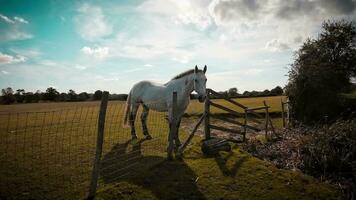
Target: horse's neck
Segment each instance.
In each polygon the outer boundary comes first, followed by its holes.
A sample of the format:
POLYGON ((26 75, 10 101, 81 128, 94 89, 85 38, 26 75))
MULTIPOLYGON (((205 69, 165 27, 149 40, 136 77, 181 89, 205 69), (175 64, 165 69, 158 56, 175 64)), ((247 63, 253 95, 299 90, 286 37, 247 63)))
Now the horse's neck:
POLYGON ((172 80, 172 82, 167 85, 172 85, 173 90, 175 90, 181 95, 189 97, 189 95, 193 92, 194 88, 193 78, 192 75, 188 75, 184 77, 178 79, 172 80))

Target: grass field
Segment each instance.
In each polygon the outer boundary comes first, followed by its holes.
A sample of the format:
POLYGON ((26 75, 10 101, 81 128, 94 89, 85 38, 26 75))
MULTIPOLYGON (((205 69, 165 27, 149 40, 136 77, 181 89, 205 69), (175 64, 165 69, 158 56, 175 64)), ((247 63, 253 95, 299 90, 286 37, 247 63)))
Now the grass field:
MULTIPOLYGON (((73 199, 84 198, 88 191, 95 150, 96 133, 99 102, 81 102, 79 103, 49 103, 6 105, 0 106, 0 199, 73 199)), ((251 157, 237 149, 233 156, 235 161, 241 165, 242 161, 235 160, 241 156, 247 156, 257 168, 250 169, 248 164, 236 178, 226 177, 224 173, 225 168, 216 168, 228 158, 218 158, 213 165, 214 159, 206 159, 195 149, 193 154, 188 153, 182 162, 174 162, 168 163, 164 161, 168 128, 165 118, 165 113, 151 112, 148 119, 148 125, 150 132, 154 139, 135 143, 129 142, 130 136, 129 129, 122 128, 124 108, 124 102, 114 101, 109 103, 107 111, 101 171, 101 177, 99 182, 100 198, 109 199, 121 196, 116 189, 129 193, 133 190, 143 194, 150 193, 151 197, 168 197, 154 192, 165 184, 171 185, 185 185, 189 188, 193 187, 208 199, 217 197, 213 192, 205 191, 202 187, 215 187, 220 189, 219 193, 234 194, 234 190, 243 193, 235 194, 244 197, 245 193, 261 178, 261 184, 253 189, 262 193, 255 193, 261 195, 265 191, 269 191, 268 173, 277 180, 275 188, 279 188, 283 177, 293 182, 297 183, 298 187, 283 186, 285 191, 294 194, 299 190, 306 190, 306 194, 315 197, 319 191, 321 196, 335 197, 337 193, 330 186, 316 182, 310 178, 306 178, 316 192, 314 193, 308 189, 303 189, 304 176, 298 173, 284 172, 264 166, 268 164, 251 157), (156 176, 158 172, 170 171, 175 167, 179 168, 176 175, 182 176, 183 180, 156 176), (158 186, 147 186, 145 176, 155 176, 153 182, 158 186), (254 179, 254 181, 243 183, 244 190, 239 189, 240 182, 236 180, 238 178, 242 180, 254 179), (195 178, 202 177, 197 183, 186 178, 191 177, 195 178), (253 177, 258 172, 263 172, 263 178, 253 177), (126 183, 131 180, 143 181, 144 185, 134 182, 126 183), (237 182, 234 187, 229 188, 233 181, 237 182), (136 169, 142 170, 134 173, 136 169), (242 173, 245 169, 249 172, 242 173), (107 196, 111 194, 115 196, 107 196)), ((280 108, 281 97, 269 97, 265 99, 273 112, 277 112, 280 108)), ((238 101, 250 107, 261 106, 264 98, 254 98, 250 99, 239 99, 238 101)), ((187 112, 191 115, 202 112, 204 105, 192 100, 187 112)), ((137 126, 138 137, 142 138, 141 126, 138 119, 137 126)), ((181 137, 183 141, 188 135, 181 129, 181 137)), ((192 117, 189 121, 192 125, 197 117, 192 117)), ((199 143, 200 138, 195 138, 195 145, 199 143)), ((215 114, 221 111, 212 109, 215 114)), ((136 199, 141 199, 138 195, 136 199)))

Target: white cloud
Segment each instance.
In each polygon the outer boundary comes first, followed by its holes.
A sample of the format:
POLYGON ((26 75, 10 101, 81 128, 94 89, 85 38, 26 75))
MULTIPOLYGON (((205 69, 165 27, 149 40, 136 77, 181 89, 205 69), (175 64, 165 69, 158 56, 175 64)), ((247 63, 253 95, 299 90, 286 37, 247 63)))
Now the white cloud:
POLYGON ((0 22, 1 20, 5 22, 4 26, 0 27, 0 41, 5 41, 20 40, 24 40, 28 39, 33 38, 33 35, 22 30, 23 28, 24 27, 20 25, 23 24, 28 24, 29 22, 23 18, 16 16, 12 19, 9 17, 2 14, 0 14, 0 22))
POLYGON ((265 46, 265 49, 276 52, 277 51, 282 51, 290 49, 290 47, 285 43, 281 42, 277 39, 273 39, 273 40, 267 42, 265 46))
POLYGON ((181 0, 177 1, 173 0, 147 0, 137 8, 138 11, 147 14, 159 16, 163 17, 168 18, 176 24, 183 25, 192 25, 196 26, 199 30, 204 30, 209 27, 212 23, 211 18, 208 13, 207 6, 204 0, 181 0))
POLYGON ((40 50, 36 48, 22 49, 24 48, 19 49, 21 48, 11 48, 10 50, 15 53, 17 54, 24 55, 22 56, 33 58, 41 56, 42 54, 41 50, 40 50))
POLYGON ((143 66, 148 67, 153 67, 153 65, 151 64, 146 64, 143 66))
POLYGON ((0 18, 7 23, 14 24, 15 22, 15 21, 4 15, 0 14, 0 18))
POLYGON ((81 50, 82 53, 86 55, 93 56, 96 58, 102 59, 107 57, 109 54, 109 48, 107 47, 95 47, 91 48, 87 46, 84 46, 81 50))
POLYGON ((16 16, 12 19, 9 17, 2 14, 0 14, 0 19, 1 19, 7 23, 10 24, 15 24, 16 22, 21 23, 28 24, 29 22, 23 18, 21 17, 16 16))
POLYGON ((55 61, 51 60, 42 60, 42 62, 41 60, 39 64, 47 66, 53 66, 51 67, 56 66, 57 66, 57 63, 55 61))
POLYGON ((15 15, 14 20, 20 23, 28 24, 29 22, 23 18, 16 16, 15 15))
POLYGON ((85 39, 90 41, 94 41, 104 37, 108 36, 112 33, 113 29, 113 26, 109 23, 100 7, 91 5, 86 3, 85 3, 80 6, 78 10, 79 14, 76 16, 75 21, 77 30, 80 35, 85 39))
POLYGON ((2 70, 1 73, 5 75, 8 75, 10 73, 8 71, 2 70))
POLYGON ((82 65, 77 64, 76 66, 75 64, 75 68, 79 70, 83 70, 87 69, 87 67, 82 65))
POLYGON ((209 13, 217 26, 225 32, 234 34, 225 34, 233 39, 247 36, 247 39, 253 40, 257 38, 264 38, 268 40, 276 39, 280 42, 274 50, 279 49, 280 50, 290 48, 294 49, 298 47, 303 40, 308 37, 315 37, 321 27, 321 24, 324 20, 333 19, 347 18, 351 20, 356 17, 356 2, 352 0, 335 1, 331 0, 268 0, 264 1, 250 0, 213 0, 209 6, 209 13))
POLYGON ((23 62, 27 59, 23 56, 19 55, 14 56, 6 54, 0 52, 0 64, 11 64, 16 63, 23 62))

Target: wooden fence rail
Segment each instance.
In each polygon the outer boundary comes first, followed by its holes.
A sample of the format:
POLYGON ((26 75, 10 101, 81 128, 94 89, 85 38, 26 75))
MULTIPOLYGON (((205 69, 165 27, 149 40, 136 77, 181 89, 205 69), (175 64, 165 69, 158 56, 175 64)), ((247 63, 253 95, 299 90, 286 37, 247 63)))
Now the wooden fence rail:
POLYGON ((248 129, 255 131, 261 131, 261 128, 248 124, 249 121, 259 124, 262 124, 263 122, 255 118, 264 119, 264 128, 267 138, 269 129, 275 134, 275 131, 271 120, 269 114, 269 106, 263 101, 264 105, 259 107, 250 108, 237 102, 234 99, 226 97, 226 96, 215 91, 211 89, 207 89, 207 98, 205 102, 205 128, 204 130, 206 139, 209 139, 211 134, 211 129, 242 135, 243 138, 242 141, 245 141, 246 135, 248 129), (238 118, 243 118, 244 122, 240 122, 236 120, 221 116, 217 115, 213 115, 210 110, 211 106, 215 107, 228 113, 228 114, 238 118), (211 124, 210 118, 214 118, 220 120, 236 125, 242 128, 242 130, 233 129, 219 126, 211 124), (211 97, 217 97, 231 103, 237 107, 243 110, 243 112, 239 112, 230 107, 229 108, 220 104, 210 101, 211 97), (255 112, 259 110, 264 110, 265 114, 264 116, 257 112, 255 112))

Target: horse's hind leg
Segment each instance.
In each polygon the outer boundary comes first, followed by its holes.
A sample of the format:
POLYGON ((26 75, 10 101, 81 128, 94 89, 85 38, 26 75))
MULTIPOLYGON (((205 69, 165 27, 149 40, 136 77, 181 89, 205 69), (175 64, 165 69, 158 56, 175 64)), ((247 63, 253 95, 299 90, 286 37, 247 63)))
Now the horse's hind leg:
POLYGON ((139 105, 140 104, 135 103, 133 105, 132 103, 132 108, 129 116, 129 120, 131 129, 131 135, 133 140, 136 139, 137 139, 137 137, 135 129, 135 124, 134 126, 135 122, 136 116, 139 105))
POLYGON ((152 137, 150 135, 148 131, 147 124, 147 118, 149 113, 149 109, 146 105, 142 104, 143 106, 143 111, 141 115, 141 119, 143 131, 143 133, 145 137, 145 139, 152 139, 152 137))

